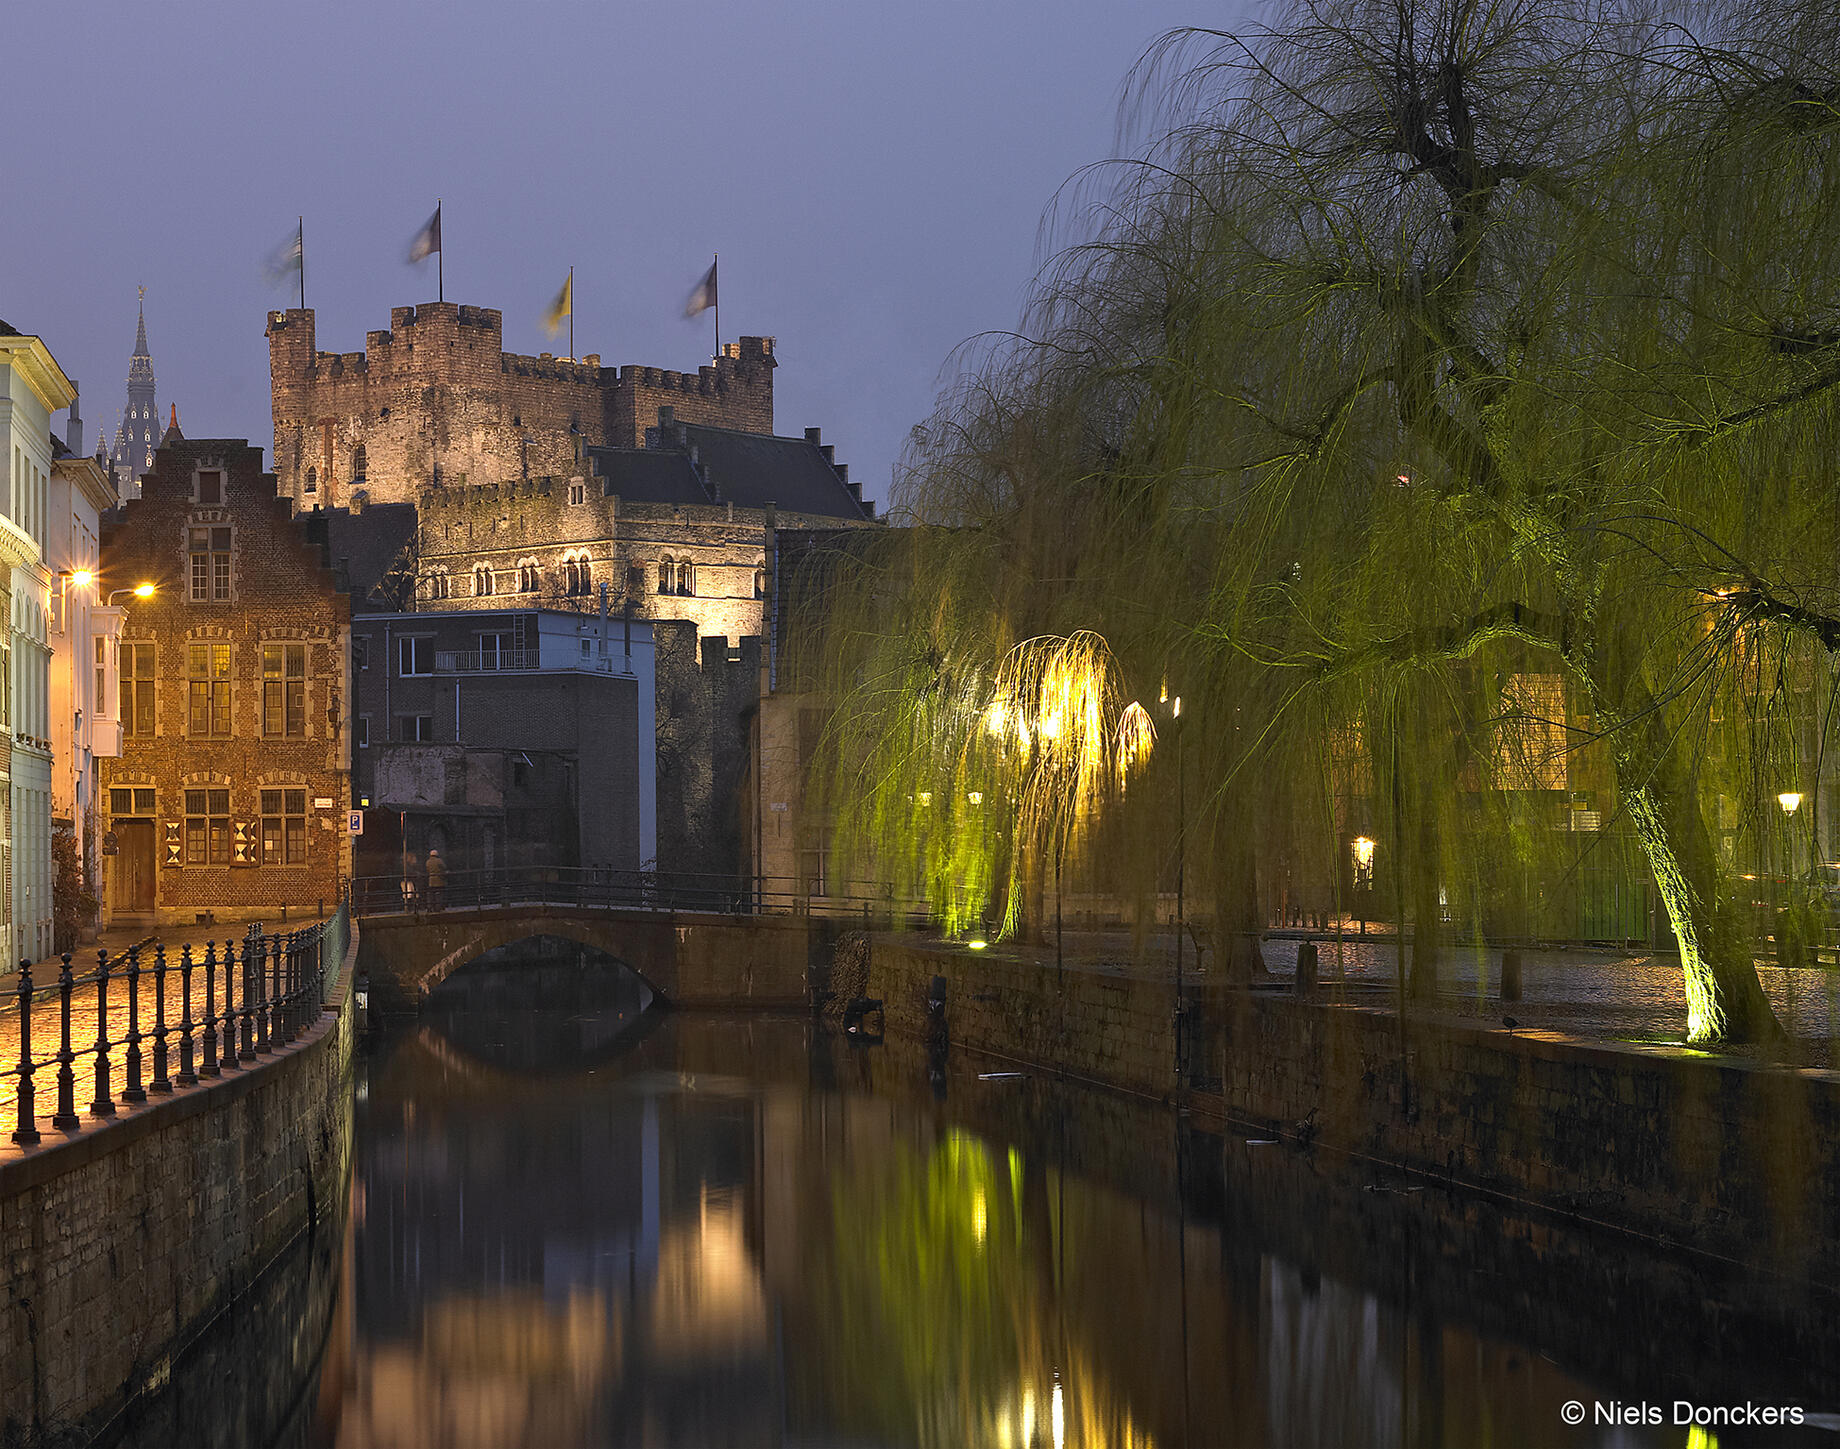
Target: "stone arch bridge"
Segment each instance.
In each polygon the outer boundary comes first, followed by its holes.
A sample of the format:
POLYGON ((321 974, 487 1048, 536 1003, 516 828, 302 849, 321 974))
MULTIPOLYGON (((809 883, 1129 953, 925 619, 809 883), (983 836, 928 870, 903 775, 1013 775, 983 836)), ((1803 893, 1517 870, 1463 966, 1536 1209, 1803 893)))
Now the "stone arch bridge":
POLYGON ((822 977, 842 922, 802 915, 709 913, 544 904, 511 904, 436 911, 372 914, 363 916, 358 976, 369 984, 371 1010, 391 1014, 414 1011, 440 981, 486 952, 530 937, 549 936, 572 940, 623 962, 669 1006, 714 1008, 803 1006, 809 1000, 808 987, 814 965, 822 977))

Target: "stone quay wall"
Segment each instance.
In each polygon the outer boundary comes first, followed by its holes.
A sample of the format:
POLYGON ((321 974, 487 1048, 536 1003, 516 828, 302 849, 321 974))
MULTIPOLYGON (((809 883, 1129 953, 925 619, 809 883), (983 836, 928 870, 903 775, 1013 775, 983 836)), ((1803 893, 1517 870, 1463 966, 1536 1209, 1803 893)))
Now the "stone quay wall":
POLYGON ((0 1446, 82 1444, 142 1397, 164 1387, 176 1357, 259 1279, 265 1268, 302 1235, 335 1234, 342 1219, 351 1148, 350 1076, 355 1027, 352 987, 359 933, 355 921, 345 960, 319 1024, 271 1058, 202 1085, 119 1110, 115 1122, 68 1135, 47 1131, 44 1145, 0 1158, 0 1446))
POLYGON ((1195 1073, 1207 1090, 1177 1089, 1171 986, 1021 959, 878 937, 871 944, 867 996, 883 998, 889 1032, 924 1035, 928 989, 935 974, 947 981, 947 1019, 952 1045, 1051 1068, 1111 1087, 1160 1097, 1436 1180, 1638 1234, 1840 1289, 1840 1073, 1762 1064, 1670 1047, 1596 1041, 1441 1018, 1402 1018, 1383 1008, 1207 984, 1192 993, 1195 1073))

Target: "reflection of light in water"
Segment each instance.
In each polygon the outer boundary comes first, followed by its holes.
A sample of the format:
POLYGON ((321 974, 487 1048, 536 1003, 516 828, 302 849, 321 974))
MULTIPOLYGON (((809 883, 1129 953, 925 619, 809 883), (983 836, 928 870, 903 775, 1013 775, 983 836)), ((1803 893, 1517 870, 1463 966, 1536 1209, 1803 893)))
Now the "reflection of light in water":
POLYGON ((1719 1443, 1718 1437, 1697 1424, 1689 1427, 1689 1431, 1686 1441, 1686 1449, 1718 1449, 1719 1443))
POLYGON ((695 1220, 671 1222, 661 1232, 657 1280, 651 1304, 649 1348, 657 1356, 694 1358, 716 1351, 736 1352, 765 1348, 767 1323, 765 1294, 747 1249, 744 1213, 737 1193, 721 1191, 712 1194, 704 1184, 695 1220))
POLYGON ((1063 1449, 1064 1441, 1064 1400, 1062 1384, 1056 1382, 1053 1387, 1051 1413, 1052 1436, 1054 1449, 1063 1449))
POLYGON ((1032 1389, 1025 1388, 1023 1395, 1022 1422, 1022 1445, 1032 1446, 1034 1434, 1035 1403, 1032 1389))
POLYGON ((978 1244, 982 1245, 986 1239, 987 1227, 987 1205, 984 1191, 980 1188, 974 1193, 972 1214, 974 1235, 978 1244))

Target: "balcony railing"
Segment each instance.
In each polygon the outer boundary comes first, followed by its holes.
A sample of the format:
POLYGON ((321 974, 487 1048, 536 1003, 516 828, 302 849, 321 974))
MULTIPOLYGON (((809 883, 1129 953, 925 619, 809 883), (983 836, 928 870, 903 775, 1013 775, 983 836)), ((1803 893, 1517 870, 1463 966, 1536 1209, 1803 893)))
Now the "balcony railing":
POLYGON ((540 666, 540 651, 535 649, 499 649, 466 651, 435 651, 435 673, 482 673, 538 670, 540 666))

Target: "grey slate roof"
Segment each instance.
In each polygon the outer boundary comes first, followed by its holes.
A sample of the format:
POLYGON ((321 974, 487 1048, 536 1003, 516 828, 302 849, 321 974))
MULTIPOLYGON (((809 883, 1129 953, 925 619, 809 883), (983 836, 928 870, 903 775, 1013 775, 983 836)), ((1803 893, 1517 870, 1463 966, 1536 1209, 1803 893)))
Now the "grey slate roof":
POLYGON ((361 601, 371 601, 372 591, 416 537, 417 513, 414 503, 381 503, 367 505, 358 515, 343 507, 307 515, 310 533, 319 534, 329 565, 344 567, 352 596, 361 601))
POLYGON ((763 509, 771 502, 781 511, 857 521, 871 516, 818 443, 809 438, 792 438, 685 423, 668 423, 648 429, 645 449, 589 448, 609 492, 634 501, 708 505, 732 502, 741 508, 763 509))

